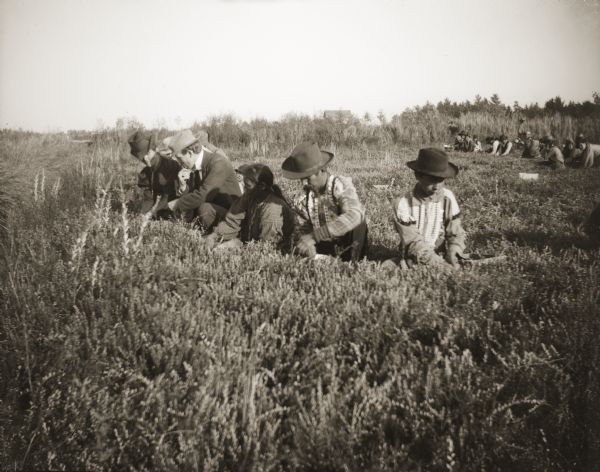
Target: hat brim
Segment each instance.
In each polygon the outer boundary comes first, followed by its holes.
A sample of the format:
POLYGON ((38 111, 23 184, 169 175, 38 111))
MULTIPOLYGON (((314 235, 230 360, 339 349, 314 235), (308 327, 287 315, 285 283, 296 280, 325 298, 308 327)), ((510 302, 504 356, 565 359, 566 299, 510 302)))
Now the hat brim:
POLYGON ((176 147, 169 146, 172 151, 173 156, 177 156, 181 151, 199 142, 201 140, 198 138, 193 139, 195 140, 191 140, 188 142, 181 143, 177 143, 176 147))
POLYGON ((451 178, 456 176, 459 172, 459 168, 454 164, 449 162, 446 170, 442 172, 437 172, 421 168, 418 165, 418 160, 415 160, 407 162, 407 166, 411 169, 417 172, 427 175, 440 178, 451 178))
POLYGON ((249 177, 249 175, 248 175, 251 168, 251 166, 247 164, 242 164, 241 166, 235 169, 235 172, 243 176, 249 177))
MULTIPOLYGON (((327 166, 331 161, 335 157, 333 153, 327 151, 321 150, 322 155, 326 157, 325 161, 302 172, 295 172, 284 169, 282 169, 282 176, 287 179, 293 180, 297 180, 305 178, 315 174, 323 168, 327 166)), ((282 165, 283 168, 290 158, 289 156, 282 165)))

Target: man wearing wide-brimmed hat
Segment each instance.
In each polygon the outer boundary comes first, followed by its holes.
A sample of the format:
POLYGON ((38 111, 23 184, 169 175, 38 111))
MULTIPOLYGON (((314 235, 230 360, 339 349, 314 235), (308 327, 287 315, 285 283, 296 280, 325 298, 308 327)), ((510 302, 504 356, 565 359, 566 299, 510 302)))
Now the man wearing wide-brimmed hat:
POLYGON ((250 241, 259 241, 270 242, 280 251, 287 253, 291 251, 295 226, 295 218, 294 213, 279 187, 274 182, 274 176, 269 167, 263 164, 243 164, 236 171, 243 177, 245 192, 232 206, 225 217, 205 239, 210 248, 217 244, 217 249, 239 247, 250 241))
POLYGON ((443 268, 451 266, 457 267, 459 259, 464 253, 466 235, 461 223, 461 213, 453 192, 443 186, 445 179, 458 175, 458 167, 448 161, 447 153, 437 148, 426 148, 419 151, 417 159, 407 163, 408 167, 413 170, 417 182, 414 188, 405 195, 393 201, 393 222, 400 236, 400 257, 386 262, 385 266, 394 266, 398 264, 403 267, 415 264, 427 264, 443 268))
MULTIPOLYGON (((170 151, 168 147, 171 138, 168 137, 157 143, 154 134, 148 131, 138 130, 131 135, 128 140, 131 154, 146 166, 138 175, 138 186, 144 190, 141 212, 145 213, 149 212, 158 200, 163 199, 165 204, 176 197, 176 177, 181 168, 178 163, 170 159, 170 151)), ((152 214, 161 217, 168 217, 171 212, 167 209, 152 214)))
POLYGON ((299 230, 300 236, 295 248, 299 254, 313 258, 318 254, 337 256, 346 261, 356 261, 366 256, 367 244, 367 228, 365 210, 359 199, 351 178, 331 174, 327 167, 334 157, 333 153, 321 150, 317 144, 306 142, 297 145, 282 164, 283 176, 288 179, 301 180, 304 185, 305 193, 299 205, 299 212, 306 218, 299 230))
POLYGON ((188 191, 176 199, 168 202, 168 208, 173 211, 180 211, 188 222, 196 218, 196 222, 205 230, 212 228, 227 212, 231 206, 239 197, 241 193, 232 164, 226 156, 220 153, 212 151, 200 143, 198 138, 187 128, 170 139, 169 146, 173 157, 185 169, 189 170, 188 191))
POLYGON ((545 163, 553 169, 560 170, 565 168, 565 162, 563 154, 561 150, 556 143, 553 136, 548 134, 543 137, 540 141, 543 146, 543 152, 545 163))

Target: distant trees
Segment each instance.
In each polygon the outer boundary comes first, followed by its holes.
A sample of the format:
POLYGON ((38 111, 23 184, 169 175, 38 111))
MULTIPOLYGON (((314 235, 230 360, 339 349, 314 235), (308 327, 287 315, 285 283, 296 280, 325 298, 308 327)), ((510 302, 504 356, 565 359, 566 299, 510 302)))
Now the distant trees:
MULTIPOLYGON (((290 112, 275 122, 259 118, 248 121, 241 120, 231 114, 210 117, 204 121, 193 123, 192 132, 208 131, 210 141, 218 146, 233 149, 244 149, 255 155, 266 155, 274 149, 288 148, 304 140, 311 140, 325 146, 345 145, 350 146, 385 146, 393 144, 409 144, 416 145, 445 142, 462 129, 481 137, 501 133, 514 136, 526 128, 539 137, 551 131, 559 140, 583 132, 593 140, 600 141, 600 92, 593 92, 593 101, 587 100, 580 103, 571 101, 567 103, 559 96, 547 100, 542 107, 537 103, 523 105, 516 101, 511 106, 503 104, 498 94, 493 94, 488 98, 476 95, 473 100, 458 102, 446 98, 436 104, 428 103, 406 109, 388 119, 382 110, 375 115, 366 113, 361 117, 346 113, 321 114, 312 116, 290 112)), ((144 127, 136 118, 120 118, 112 129, 103 129, 103 134, 126 143, 126 137, 131 131, 144 127)), ((161 137, 173 132, 162 126, 155 126, 154 129, 161 137)), ((84 137, 89 137, 90 132, 79 132, 84 137)))

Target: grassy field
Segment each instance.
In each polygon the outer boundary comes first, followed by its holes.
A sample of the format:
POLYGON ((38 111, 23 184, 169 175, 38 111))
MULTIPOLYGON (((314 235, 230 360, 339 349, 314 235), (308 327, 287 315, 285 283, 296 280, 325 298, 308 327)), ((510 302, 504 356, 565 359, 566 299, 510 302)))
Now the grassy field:
MULTIPOLYGON (((555 172, 518 157, 496 158, 476 154, 450 155, 462 171, 449 185, 460 201, 470 252, 505 255, 507 261, 441 276, 418 268, 408 273, 382 270, 379 261, 394 254, 399 240, 392 227, 387 193, 374 190, 373 185, 395 183, 391 194, 403 193, 414 184, 405 162, 416 157, 417 148, 338 148, 332 172, 352 177, 369 213, 371 250, 369 260, 357 264, 321 263, 275 254, 258 243, 225 255, 206 251, 197 232, 180 223, 154 222, 143 228, 136 207, 135 175, 140 169, 122 145, 82 147, 55 136, 4 133, 0 141, 0 172, 7 230, 3 237, 0 270, 0 464, 7 469, 165 470, 440 471, 591 471, 600 463, 600 250, 586 247, 576 228, 600 198, 600 169, 555 172), (539 181, 519 181, 518 172, 539 171, 539 181), (10 192, 21 195, 8 210, 10 192)), ((283 152, 257 159, 272 166, 283 189, 290 194, 300 189, 279 177, 283 152)), ((236 165, 254 160, 245 150, 227 150, 236 165)))

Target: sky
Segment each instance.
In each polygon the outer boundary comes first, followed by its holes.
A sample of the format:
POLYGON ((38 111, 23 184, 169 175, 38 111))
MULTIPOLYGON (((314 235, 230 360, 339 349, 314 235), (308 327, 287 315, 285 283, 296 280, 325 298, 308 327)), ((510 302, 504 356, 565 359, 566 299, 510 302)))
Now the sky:
POLYGON ((261 117, 274 120, 290 112, 313 114, 332 109, 348 109, 358 116, 383 112, 390 117, 406 108, 448 98, 459 101, 497 93, 505 104, 541 103, 559 94, 565 101, 591 100, 593 91, 600 91, 600 0, 169 0, 0 0, 0 128, 20 128, 41 131, 94 128, 114 124, 118 118, 139 120, 147 126, 185 127, 214 115, 232 113, 243 120, 261 117))

